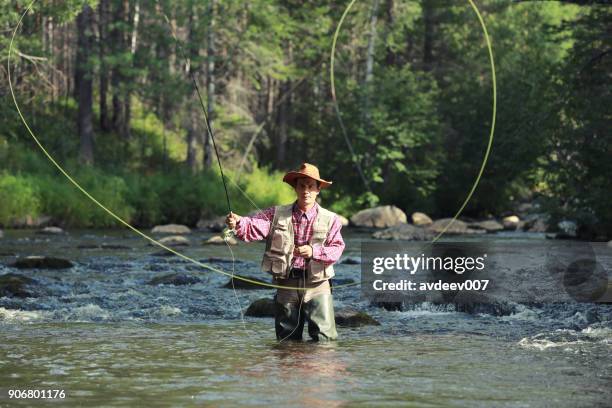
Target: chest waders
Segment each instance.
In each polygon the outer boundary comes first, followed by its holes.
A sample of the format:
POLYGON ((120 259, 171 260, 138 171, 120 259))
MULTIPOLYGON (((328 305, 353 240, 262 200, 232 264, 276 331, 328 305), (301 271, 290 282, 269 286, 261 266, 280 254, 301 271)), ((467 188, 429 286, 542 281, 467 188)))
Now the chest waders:
MULTIPOLYGON (((266 249, 262 263, 262 270, 272 274, 276 283, 284 286, 305 288, 304 290, 284 289, 278 289, 275 298, 275 328, 277 339, 282 340, 286 339, 301 340, 304 326, 308 322, 308 334, 315 341, 335 340, 338 336, 336 330, 332 295, 330 289, 329 280, 334 274, 333 267, 311 259, 307 263, 306 269, 291 269, 295 239, 292 220, 292 205, 276 207, 271 229, 267 239, 266 249)), ((333 221, 334 214, 320 207, 313 228, 313 236, 309 243, 323 245, 333 221)))

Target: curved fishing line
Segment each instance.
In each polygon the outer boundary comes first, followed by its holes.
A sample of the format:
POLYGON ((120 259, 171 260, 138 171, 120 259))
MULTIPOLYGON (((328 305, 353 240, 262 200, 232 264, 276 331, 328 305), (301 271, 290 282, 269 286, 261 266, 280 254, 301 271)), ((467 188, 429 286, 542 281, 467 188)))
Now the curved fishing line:
POLYGON ((356 0, 352 0, 347 7, 342 15, 335 32, 332 40, 331 61, 330 67, 331 87, 332 100, 342 133, 343 137, 351 155, 351 158, 355 165, 362 181, 367 190, 371 192, 371 189, 362 169, 359 161, 356 155, 347 133, 345 125, 341 115, 335 92, 334 71, 333 66, 334 68, 335 49, 338 35, 345 18, 356 0))
MULTIPOLYGON (((477 187, 484 172, 491 150, 494 138, 494 132, 496 120, 497 102, 497 90, 494 58, 491 43, 485 23, 478 9, 473 0, 467 0, 470 4, 477 16, 483 31, 487 46, 490 61, 492 76, 493 99, 491 128, 487 146, 478 174, 466 198, 463 203, 447 225, 430 242, 435 243, 452 225, 463 211, 472 197, 477 187)), ((346 8, 339 22, 332 41, 332 45, 330 63, 330 76, 332 97, 338 116, 342 128, 345 129, 339 113, 339 108, 336 99, 334 71, 335 52, 337 40, 340 30, 346 16, 356 1, 352 0, 346 8)), ((351 153, 354 157, 354 153, 345 132, 344 134, 351 153)))
MULTIPOLYGON (((232 274, 201 262, 179 252, 159 242, 131 225, 101 203, 68 174, 64 169, 45 148, 30 127, 23 114, 20 108, 12 85, 11 70, 11 56, 13 53, 13 46, 17 31, 22 23, 25 16, 31 9, 36 0, 33 0, 30 4, 20 18, 12 34, 8 52, 7 68, 9 87, 13 102, 20 118, 26 129, 37 145, 48 159, 58 170, 65 177, 80 191, 95 204, 120 223, 143 238, 169 252, 181 258, 208 270, 256 285, 278 289, 304 290, 302 288, 279 285, 258 281, 237 275, 233 276, 232 274)), ((354 284, 349 284, 348 287, 354 284)))

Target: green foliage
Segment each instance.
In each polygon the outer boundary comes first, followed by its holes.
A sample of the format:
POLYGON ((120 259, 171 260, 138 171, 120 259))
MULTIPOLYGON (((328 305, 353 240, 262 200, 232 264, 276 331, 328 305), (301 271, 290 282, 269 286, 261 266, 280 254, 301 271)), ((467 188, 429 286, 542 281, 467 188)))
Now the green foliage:
POLYGON ((11 221, 30 215, 34 217, 38 216, 40 208, 40 202, 37 196, 36 188, 27 177, 11 175, 3 171, 0 175, 0 212, 0 224, 8 225, 11 221))

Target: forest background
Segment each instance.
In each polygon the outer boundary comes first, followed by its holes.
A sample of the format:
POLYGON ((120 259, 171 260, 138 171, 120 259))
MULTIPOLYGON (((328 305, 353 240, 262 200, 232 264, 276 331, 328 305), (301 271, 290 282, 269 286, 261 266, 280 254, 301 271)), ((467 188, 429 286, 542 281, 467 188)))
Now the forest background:
MULTIPOLYGON (((323 176, 335 184, 321 195, 324 205, 348 217, 360 209, 385 204, 395 205, 407 212, 422 211, 436 217, 454 215, 472 186, 486 149, 492 119, 492 77, 487 47, 478 19, 467 0, 373 0, 356 2, 343 25, 336 49, 335 82, 338 105, 346 132, 357 156, 349 154, 331 95, 330 56, 333 33, 349 1, 237 0, 99 0, 37 1, 17 32, 11 58, 11 82, 25 118, 46 148, 91 194, 129 222, 141 227, 170 222, 195 225, 198 221, 228 212, 217 163, 191 76, 199 85, 226 173, 234 210, 240 214, 255 210, 235 185, 244 190, 260 208, 291 201, 294 193, 280 181, 283 173, 305 161, 317 164, 323 176), (363 168, 365 183, 360 176, 354 160, 363 168)), ((576 221, 584 239, 612 236, 610 105, 612 11, 607 1, 516 1, 476 0, 492 41, 498 86, 498 105, 494 147, 480 184, 463 215, 481 219, 511 213, 520 203, 535 203, 554 226, 562 218, 576 221)), ((8 48, 14 28, 30 1, 0 1, 0 224, 9 227, 44 214, 64 227, 113 227, 117 222, 92 204, 48 162, 20 121, 8 87, 8 48)))

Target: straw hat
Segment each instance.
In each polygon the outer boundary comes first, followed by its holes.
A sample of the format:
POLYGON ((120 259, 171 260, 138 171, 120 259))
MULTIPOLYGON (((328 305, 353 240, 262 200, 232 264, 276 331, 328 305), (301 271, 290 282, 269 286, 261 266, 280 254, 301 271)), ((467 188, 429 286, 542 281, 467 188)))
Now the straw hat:
POLYGON ((289 184, 293 187, 295 187, 296 180, 301 177, 307 177, 315 180, 320 182, 320 188, 325 188, 329 187, 332 183, 331 181, 327 181, 320 178, 319 171, 317 167, 311 164, 307 163, 303 163, 298 170, 287 172, 283 178, 283 181, 289 184))

